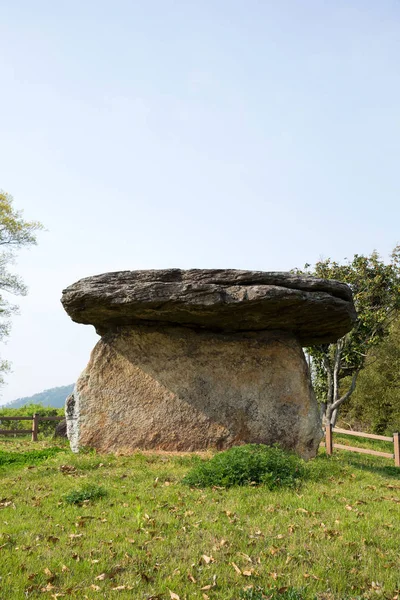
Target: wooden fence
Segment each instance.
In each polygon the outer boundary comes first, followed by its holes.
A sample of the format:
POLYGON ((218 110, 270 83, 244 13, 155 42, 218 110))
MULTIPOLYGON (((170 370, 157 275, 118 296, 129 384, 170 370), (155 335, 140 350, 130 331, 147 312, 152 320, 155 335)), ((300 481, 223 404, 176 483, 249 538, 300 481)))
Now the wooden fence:
POLYGON ((347 450, 353 452, 385 457, 386 458, 394 459, 395 466, 400 467, 400 436, 399 432, 394 433, 392 437, 385 436, 354 431, 333 427, 330 425, 325 428, 325 443, 323 444, 326 448, 327 455, 332 455, 334 448, 347 450), (333 433, 337 433, 341 434, 389 442, 393 443, 394 447, 394 452, 392 453, 382 452, 364 448, 349 446, 342 444, 337 444, 333 442, 333 433))
POLYGON ((32 425, 31 429, 0 429, 0 434, 6 435, 15 434, 32 434, 32 441, 38 441, 38 431, 39 421, 61 421, 66 417, 58 416, 41 416, 35 413, 32 417, 26 416, 20 416, 16 417, 2 416, 0 418, 0 423, 3 421, 31 421, 32 425))

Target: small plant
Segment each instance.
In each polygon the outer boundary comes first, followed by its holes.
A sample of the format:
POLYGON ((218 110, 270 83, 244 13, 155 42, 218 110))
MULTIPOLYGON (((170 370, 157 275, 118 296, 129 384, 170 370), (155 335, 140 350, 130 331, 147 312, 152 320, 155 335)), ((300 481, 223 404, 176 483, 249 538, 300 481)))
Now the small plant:
POLYGON ((139 528, 140 530, 143 525, 143 517, 144 515, 143 510, 141 505, 137 505, 134 512, 134 516, 138 530, 139 528))
POLYGON ((94 484, 88 484, 79 488, 81 489, 72 490, 68 493, 64 495, 64 499, 67 503, 72 504, 81 504, 84 502, 92 501, 107 496, 107 491, 103 488, 94 484))
POLYGON ((193 468, 183 479, 183 483, 196 487, 204 487, 213 486, 230 487, 236 485, 263 484, 270 490, 280 487, 296 487, 305 475, 305 468, 302 460, 297 456, 284 450, 277 446, 269 446, 252 444, 232 448, 224 452, 219 453, 209 460, 202 462, 193 468))

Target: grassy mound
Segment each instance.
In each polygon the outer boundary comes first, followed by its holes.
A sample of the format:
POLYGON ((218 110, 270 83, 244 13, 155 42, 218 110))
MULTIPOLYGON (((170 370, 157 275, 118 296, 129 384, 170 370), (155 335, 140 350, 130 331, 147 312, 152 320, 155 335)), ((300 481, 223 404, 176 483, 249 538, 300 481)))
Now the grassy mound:
POLYGON ((277 446, 269 446, 253 444, 235 447, 223 452, 219 453, 209 460, 199 463, 183 478, 183 483, 193 487, 203 487, 218 486, 222 487, 241 486, 253 484, 263 484, 270 490, 280 487, 296 487, 305 475, 305 468, 302 460, 295 455, 284 450, 277 446))

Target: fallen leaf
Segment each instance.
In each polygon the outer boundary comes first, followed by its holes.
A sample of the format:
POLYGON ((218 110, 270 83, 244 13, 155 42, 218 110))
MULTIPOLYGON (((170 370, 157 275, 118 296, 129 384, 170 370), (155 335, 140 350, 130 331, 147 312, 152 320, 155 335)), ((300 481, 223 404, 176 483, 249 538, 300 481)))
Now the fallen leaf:
POLYGON ((101 590, 100 586, 92 584, 91 586, 90 586, 92 590, 96 591, 100 591, 101 590))
POLYGON ((43 570, 47 578, 48 583, 54 581, 55 577, 55 576, 47 567, 43 570))
POLYGON ((61 465, 59 468, 60 471, 64 473, 72 473, 76 472, 76 468, 72 465, 61 465))
POLYGON ((210 562, 214 562, 214 558, 212 556, 208 556, 203 554, 202 557, 202 558, 206 564, 209 564, 210 562))
POLYGON ((169 591, 171 600, 180 600, 180 597, 175 593, 170 590, 169 591))
POLYGON ((251 563, 253 562, 250 556, 244 553, 238 553, 239 556, 241 556, 247 561, 251 563))
POLYGON ((242 575, 242 572, 238 566, 233 562, 231 564, 235 570, 237 574, 242 575))
POLYGON ((245 576, 249 577, 253 575, 254 571, 254 569, 249 569, 251 570, 245 570, 241 573, 245 576))

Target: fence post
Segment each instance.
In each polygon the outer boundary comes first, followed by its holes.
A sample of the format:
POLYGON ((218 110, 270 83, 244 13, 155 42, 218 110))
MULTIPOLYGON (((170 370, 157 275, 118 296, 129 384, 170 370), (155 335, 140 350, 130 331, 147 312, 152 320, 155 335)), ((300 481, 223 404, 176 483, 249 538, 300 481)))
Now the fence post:
POLYGON ((325 431, 326 451, 328 455, 332 455, 333 454, 333 450, 332 429, 332 424, 330 423, 326 425, 325 431))
POLYGON ((394 451, 395 466, 400 467, 400 436, 399 432, 393 433, 394 451))
POLYGON ((37 441, 38 427, 39 419, 39 415, 35 413, 33 416, 32 423, 32 441, 37 441))

